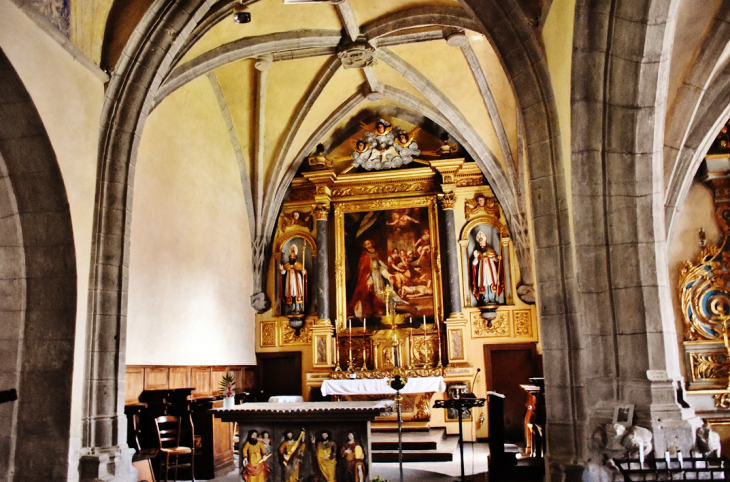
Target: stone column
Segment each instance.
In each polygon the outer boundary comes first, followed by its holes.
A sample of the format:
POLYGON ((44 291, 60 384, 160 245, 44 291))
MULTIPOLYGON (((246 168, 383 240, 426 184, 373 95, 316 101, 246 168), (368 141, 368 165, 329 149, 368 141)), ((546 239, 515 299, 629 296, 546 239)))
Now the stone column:
POLYGON ((456 316, 461 316, 462 306, 461 285, 458 265, 459 247, 455 236, 456 230, 454 207, 456 200, 453 192, 449 192, 439 197, 440 205, 443 212, 443 222, 444 220, 442 252, 445 258, 446 275, 449 306, 448 307, 450 311, 449 318, 453 318, 456 316))
POLYGON ((329 299, 330 289, 328 243, 328 216, 330 211, 330 207, 328 203, 320 203, 315 206, 316 229, 317 228, 316 238, 318 254, 317 261, 316 300, 317 305, 318 323, 330 322, 330 306, 329 299))

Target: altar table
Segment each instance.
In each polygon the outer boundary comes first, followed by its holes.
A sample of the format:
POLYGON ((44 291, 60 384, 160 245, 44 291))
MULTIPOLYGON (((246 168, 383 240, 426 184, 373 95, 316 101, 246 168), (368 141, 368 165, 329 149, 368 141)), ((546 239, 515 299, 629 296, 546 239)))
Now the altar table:
MULTIPOLYGON (((387 377, 380 379, 347 379, 323 380, 321 390, 323 396, 334 395, 360 395, 393 394, 397 393, 389 385, 387 377)), ((446 387, 443 377, 416 377, 408 378, 406 385, 400 392, 404 394, 446 392, 446 387)))
POLYGON ((336 450, 331 451, 336 462, 337 480, 347 480, 347 461, 343 455, 343 449, 348 440, 348 434, 352 433, 364 452, 364 461, 371 475, 371 457, 370 424, 378 415, 394 412, 394 402, 390 400, 375 401, 251 403, 242 404, 226 409, 212 409, 211 413, 225 422, 238 422, 240 446, 242 450, 251 430, 255 430, 271 457, 265 462, 269 467, 268 481, 283 481, 284 470, 291 472, 293 460, 298 460, 298 480, 308 480, 318 475, 317 444, 322 441, 322 432, 327 432, 328 438, 336 444, 336 450), (299 439, 297 458, 290 459, 288 464, 284 463, 280 450, 287 432, 291 432, 294 440, 299 439), (263 437, 264 432, 268 433, 268 438, 263 437))

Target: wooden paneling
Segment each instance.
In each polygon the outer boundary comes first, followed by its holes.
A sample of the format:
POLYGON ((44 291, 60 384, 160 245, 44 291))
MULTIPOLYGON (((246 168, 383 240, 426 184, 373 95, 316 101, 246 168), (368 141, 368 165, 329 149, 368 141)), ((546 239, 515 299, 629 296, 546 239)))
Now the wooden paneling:
POLYGON ((127 367, 125 382, 125 403, 136 403, 140 394, 144 389, 144 367, 127 367))
POLYGON ((145 370, 145 382, 144 389, 149 390, 164 389, 169 388, 169 367, 147 367, 145 370))
POLYGON ((192 386, 190 380, 190 367, 170 367, 170 377, 169 388, 187 388, 192 386))
POLYGON ((256 389, 256 366, 249 366, 238 365, 231 366, 127 366, 125 384, 125 404, 138 403, 139 396, 144 389, 151 390, 182 388, 195 388, 192 394, 193 398, 217 396, 220 379, 226 372, 230 371, 235 376, 237 392, 247 391, 252 392, 256 389))
POLYGON ((192 367, 191 374, 191 384, 195 389, 192 394, 193 397, 197 397, 211 395, 211 367, 192 367))
POLYGON ((219 394, 219 387, 221 378, 229 371, 227 367, 211 367, 211 380, 210 387, 213 394, 219 394))

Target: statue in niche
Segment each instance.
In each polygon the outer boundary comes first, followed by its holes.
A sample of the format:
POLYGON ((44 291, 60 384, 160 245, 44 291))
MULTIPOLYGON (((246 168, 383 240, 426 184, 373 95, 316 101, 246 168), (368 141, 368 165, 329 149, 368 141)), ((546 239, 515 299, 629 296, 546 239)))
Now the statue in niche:
POLYGON ((498 218, 500 217, 500 208, 495 197, 487 197, 480 193, 475 195, 474 200, 465 200, 465 214, 467 220, 474 216, 480 215, 482 213, 489 215, 492 215, 498 218))
POLYGON ((486 234, 483 230, 478 230, 475 237, 476 244, 470 256, 471 262, 471 283, 472 292, 477 301, 477 306, 485 306, 498 304, 503 293, 504 289, 504 283, 502 271, 502 258, 488 243, 488 239, 486 234))
POLYGON ((288 259, 284 262, 279 263, 280 282, 282 311, 282 315, 304 315, 306 302, 308 297, 308 288, 307 271, 304 265, 304 252, 306 249, 306 241, 302 239, 303 251, 302 261, 299 260, 299 248, 293 241, 288 248, 288 259))

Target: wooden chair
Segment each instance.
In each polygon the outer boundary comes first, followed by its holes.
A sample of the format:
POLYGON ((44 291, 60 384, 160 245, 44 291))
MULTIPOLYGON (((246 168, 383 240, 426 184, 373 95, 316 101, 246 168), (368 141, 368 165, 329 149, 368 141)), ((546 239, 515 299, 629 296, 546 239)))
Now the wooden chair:
MULTIPOLYGON (((160 461, 160 480, 164 470, 164 481, 168 482, 168 474, 170 469, 175 469, 175 481, 177 481, 177 468, 190 468, 192 481, 195 482, 194 464, 195 452, 194 446, 180 446, 181 420, 178 416, 156 416, 155 423, 157 430, 160 461), (179 459, 180 454, 190 458, 189 462, 180 463, 179 459), (174 462, 171 466, 170 461, 171 456, 174 456, 174 462)), ((191 420, 191 443, 194 439, 194 433, 191 420)))

